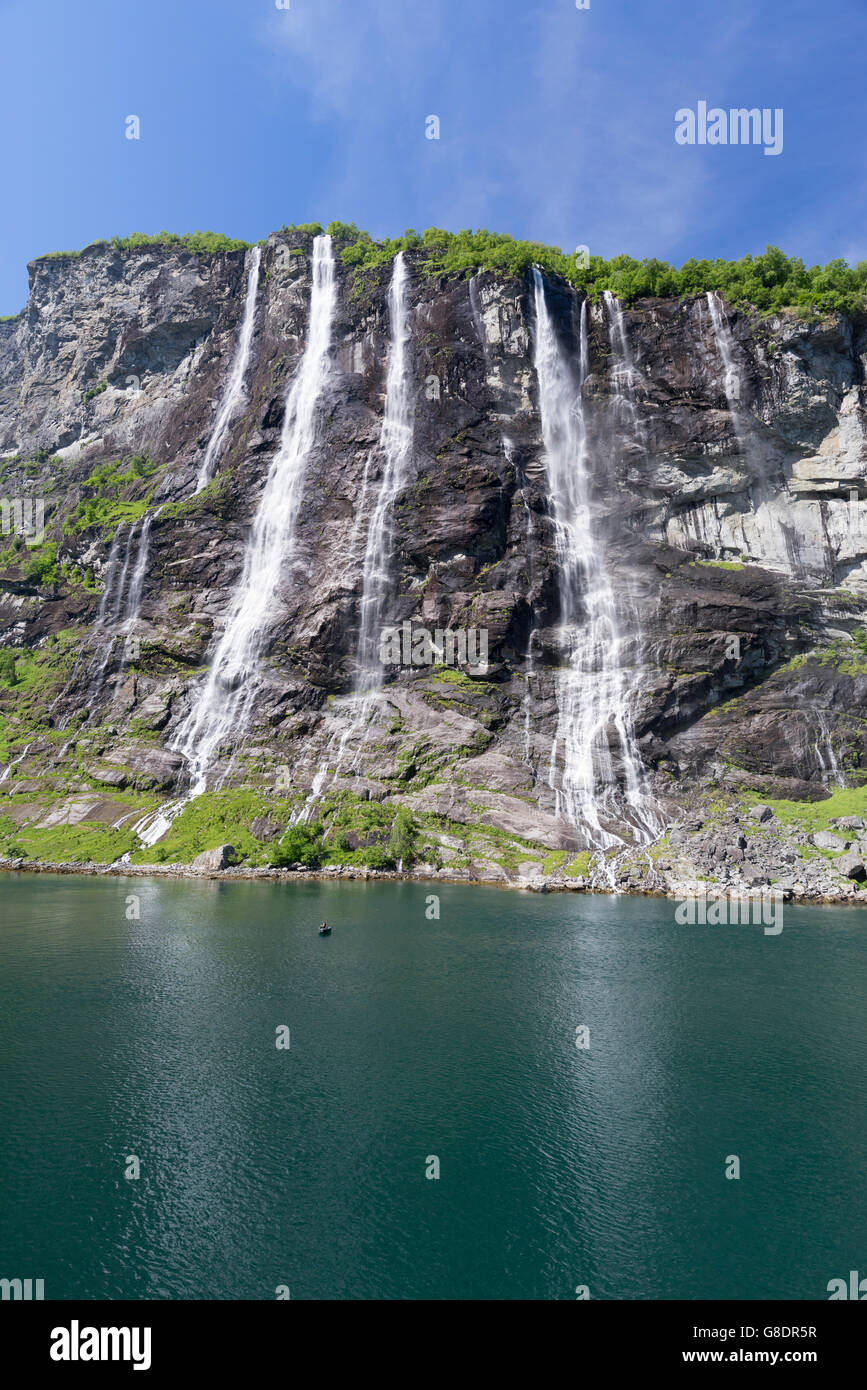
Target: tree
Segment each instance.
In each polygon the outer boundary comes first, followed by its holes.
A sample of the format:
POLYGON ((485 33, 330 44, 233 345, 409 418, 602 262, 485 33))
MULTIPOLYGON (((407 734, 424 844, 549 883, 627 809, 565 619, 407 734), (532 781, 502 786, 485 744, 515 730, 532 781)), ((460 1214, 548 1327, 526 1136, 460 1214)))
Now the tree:
POLYGON ((414 861, 417 836, 417 830, 411 814, 406 808, 400 807, 397 812, 392 827, 388 847, 388 855, 396 861, 408 864, 414 861))
POLYGON ((298 862, 307 867, 316 868, 321 863, 323 851, 322 842, 322 827, 320 822, 312 822, 308 824, 297 824, 288 828, 277 845, 272 848, 270 855, 270 861, 273 867, 284 867, 298 862))

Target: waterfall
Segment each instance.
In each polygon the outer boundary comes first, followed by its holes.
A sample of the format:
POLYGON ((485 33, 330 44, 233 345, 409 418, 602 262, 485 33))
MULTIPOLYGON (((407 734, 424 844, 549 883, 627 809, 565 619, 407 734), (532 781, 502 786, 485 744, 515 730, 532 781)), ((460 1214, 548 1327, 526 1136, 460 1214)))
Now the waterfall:
POLYGON ((135 625, 138 618, 141 602, 143 587, 149 556, 150 533, 153 520, 159 515, 161 508, 154 514, 147 513, 143 520, 135 565, 130 583, 125 612, 125 624, 128 628, 135 625))
POLYGON ((191 796, 204 792, 210 763, 221 742, 244 728, 255 692, 258 669, 270 620, 275 616, 275 598, 287 560, 292 552, 296 525, 308 460, 317 439, 317 409, 329 375, 332 327, 336 305, 336 278, 330 236, 316 236, 313 249, 311 306, 307 341, 299 367, 288 390, 280 444, 273 460, 246 545, 242 573, 230 605, 223 634, 216 647, 207 676, 172 744, 190 765, 192 780, 191 796))
MULTIPOLYGON (((636 440, 640 442, 641 430, 634 395, 635 370, 630 354, 621 302, 607 289, 602 296, 608 312, 609 342, 613 356, 611 374, 614 391, 614 412, 616 425, 625 423, 636 440)), ((586 375, 587 363, 582 361, 582 381, 586 375)))
POLYGON ((742 435, 740 416, 740 375, 735 361, 733 340, 728 323, 722 312, 720 303, 715 292, 707 291, 706 296, 710 314, 714 338, 724 369, 724 389, 736 434, 740 444, 742 435))
POLYGON ((27 755, 32 745, 27 743, 22 753, 11 761, 0 776, 0 783, 4 782, 8 779, 13 767, 21 763, 27 755))
MULTIPOLYGON (((523 731, 523 761, 530 771, 535 785, 536 771, 532 757, 532 740, 531 730, 533 711, 532 682, 536 675, 534 651, 534 641, 538 625, 536 607, 532 604, 532 617, 525 654, 525 691, 522 702, 524 712, 523 731)), ((532 594, 535 584, 534 561, 537 551, 537 544, 534 517, 527 498, 528 483, 525 472, 516 468, 516 480, 521 482, 520 492, 525 524, 525 543, 528 572, 528 589, 532 594)), ((514 467, 515 450, 512 440, 504 434, 502 440, 505 458, 514 467)))
POLYGON ((634 738, 618 611, 606 566, 598 518, 594 517, 582 391, 588 368, 587 307, 582 301, 579 330, 579 372, 574 380, 548 311, 542 274, 534 267, 536 333, 534 356, 559 576, 561 634, 566 653, 565 665, 556 672, 558 720, 551 752, 549 783, 554 791, 557 814, 566 817, 598 849, 625 842, 610 824, 628 822, 638 840, 647 841, 654 832, 659 817, 644 785, 644 775, 634 738), (619 746, 624 791, 620 786, 611 755, 610 738, 613 733, 619 746))
POLYGON ((819 737, 814 743, 813 747, 823 778, 830 778, 840 787, 846 787, 846 780, 840 768, 833 746, 828 719, 824 711, 816 709, 815 713, 819 731, 819 737), (827 765, 821 750, 820 741, 824 741, 825 747, 828 757, 827 765))
POLYGON ((124 559, 111 612, 111 620, 116 621, 120 618, 123 608, 123 598, 126 585, 127 576, 131 562, 136 534, 139 527, 139 521, 134 521, 130 528, 124 553, 124 559))
MULTIPOLYGON (((787 571, 797 571, 800 567, 797 538, 794 531, 787 531, 784 516, 780 509, 779 490, 771 486, 767 476, 761 475, 757 481, 749 481, 748 494, 754 529, 754 547, 750 545, 741 519, 742 552, 749 554, 751 548, 759 561, 770 562, 787 571)), ((722 304, 716 292, 708 291, 705 297, 709 310, 714 341, 722 363, 724 390, 740 455, 745 457, 747 452, 747 435, 741 405, 742 381, 735 354, 734 341, 722 304)), ((730 536, 730 548, 734 539, 730 536)))
POLYGON ((390 348, 386 380, 386 399, 380 438, 380 449, 384 459, 383 476, 367 534, 364 562, 360 629, 358 647, 359 674, 355 688, 364 694, 381 685, 382 670, 378 654, 381 627, 391 579, 392 515, 394 504, 406 484, 408 468, 411 462, 414 431, 414 402, 409 360, 410 329, 407 305, 408 280, 404 252, 395 257, 388 298, 390 333, 390 348))
MULTIPOLYGON (((414 401, 409 348, 411 336, 407 299, 408 277, 404 253, 400 251, 394 259, 388 297, 390 347, 386 375, 385 405, 377 451, 383 460, 382 479, 367 530, 363 570, 356 676, 349 721, 341 733, 332 737, 297 820, 307 821, 333 766, 333 778, 341 776, 347 749, 354 749, 353 767, 363 750, 382 675, 379 648, 387 598, 390 592, 393 533, 392 518, 394 504, 405 486, 412 455, 414 432, 414 401)), ((353 550, 369 488, 373 450, 365 462, 359 506, 350 541, 350 555, 353 550)))
POLYGON ((261 247, 257 245, 252 249, 245 305, 240 331, 232 364, 221 402, 200 468, 195 493, 200 492, 211 480, 229 432, 229 428, 236 415, 243 396, 245 380, 248 368, 254 329, 261 257, 261 247))
POLYGON ((104 619, 108 600, 113 591, 114 576, 118 565, 121 540, 121 531, 119 527, 113 539, 108 561, 105 584, 100 600, 97 616, 97 625, 101 624, 104 619))
MULTIPOLYGON (((108 563, 105 588, 101 597, 95 627, 99 644, 88 671, 88 699, 94 698, 102 688, 106 671, 112 656, 118 634, 117 624, 123 609, 123 597, 137 530, 139 523, 134 521, 127 532, 122 562, 120 556, 122 531, 119 527, 113 540, 108 563), (115 585, 115 577, 119 569, 119 577, 115 585)), ((79 667, 77 662, 70 683, 79 667)))
MULTIPOLYGON (((134 521, 127 534, 125 550, 121 562, 122 529, 116 532, 110 551, 105 584, 100 600, 95 628, 101 640, 91 665, 88 690, 91 697, 101 690, 104 676, 112 656, 118 634, 116 626, 123 616, 122 632, 127 635, 134 629, 138 618, 149 553, 150 532, 153 519, 159 515, 160 507, 154 515, 147 513, 142 520, 129 591, 124 606, 124 594, 139 523, 134 521), (107 620, 113 625, 103 637, 101 631, 107 620)), ((226 386, 208 443, 198 477, 195 492, 200 492, 210 481, 242 398, 253 336, 262 248, 257 245, 252 250, 245 305, 239 337, 226 386)), ((127 659, 122 652, 121 670, 127 659)), ((69 684, 79 668, 77 663, 69 684)))
MULTIPOLYGON (((154 513, 146 513, 140 523, 135 521, 129 529, 117 586, 113 585, 113 575, 118 569, 120 545, 120 532, 116 535, 110 554, 106 587, 101 598, 96 627, 98 632, 107 620, 112 626, 102 639, 91 667, 89 693, 94 696, 101 687, 119 635, 126 637, 134 628, 138 619, 149 554, 149 545, 152 522, 160 514, 162 506, 154 513), (132 571, 127 592, 127 576, 132 564, 132 571)), ((126 663, 126 652, 122 647, 120 670, 126 663)))
POLYGON ((125 640, 121 652, 121 672, 128 661, 127 639, 133 633, 138 623, 144 584, 149 560, 151 525, 159 516, 165 503, 154 512, 146 514, 143 519, 135 562, 126 601, 122 631, 125 640))

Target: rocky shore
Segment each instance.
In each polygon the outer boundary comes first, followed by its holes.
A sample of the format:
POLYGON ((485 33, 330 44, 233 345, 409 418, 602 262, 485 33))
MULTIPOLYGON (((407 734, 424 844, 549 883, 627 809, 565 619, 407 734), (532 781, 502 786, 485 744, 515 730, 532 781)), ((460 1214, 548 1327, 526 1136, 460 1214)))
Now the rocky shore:
POLYGON ((809 831, 782 824, 767 804, 755 803, 742 815, 732 810, 717 816, 711 825, 696 815, 677 824, 651 850, 619 850, 590 859, 586 873, 545 872, 538 864, 525 863, 526 873, 510 872, 500 864, 483 860, 467 867, 451 868, 420 863, 405 871, 376 869, 353 865, 331 865, 314 869, 299 864, 285 867, 257 866, 234 863, 236 852, 230 843, 200 854, 190 864, 47 862, 0 857, 0 871, 108 876, 296 882, 308 880, 377 882, 472 883, 533 892, 615 893, 683 899, 699 896, 723 895, 735 899, 772 894, 788 902, 867 905, 867 821, 855 815, 832 819, 830 830, 809 831))

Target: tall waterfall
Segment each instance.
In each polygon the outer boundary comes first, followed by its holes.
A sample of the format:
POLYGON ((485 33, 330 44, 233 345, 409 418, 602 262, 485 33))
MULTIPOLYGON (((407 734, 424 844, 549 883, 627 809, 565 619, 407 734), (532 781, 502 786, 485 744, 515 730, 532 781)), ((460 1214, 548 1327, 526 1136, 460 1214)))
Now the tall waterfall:
POLYGON ((9 778, 12 768, 22 762, 26 757, 32 744, 28 743, 25 747, 22 753, 15 758, 11 760, 0 776, 0 783, 4 782, 9 778))
MULTIPOLYGON (((90 691, 95 694, 101 685, 115 646, 117 635, 115 628, 123 616, 123 634, 129 634, 137 623, 149 555, 150 532, 153 520, 157 513, 146 513, 140 522, 134 522, 128 532, 122 562, 120 556, 121 532, 116 533, 110 553, 104 592, 101 598, 97 618, 98 631, 108 619, 114 626, 102 641, 92 672, 90 691), (124 594, 131 563, 133 568, 125 605, 124 594)), ((257 245, 252 249, 245 304, 240 332, 229 375, 198 476, 195 492, 200 492, 211 479, 242 398, 253 336, 262 248, 257 245)), ((120 665, 127 659, 124 651, 120 665)))
MULTIPOLYGON (((107 670, 113 655, 119 631, 119 624, 123 611, 123 603, 127 577, 132 559, 139 522, 135 520, 130 526, 123 544, 121 527, 115 534, 110 552, 105 585, 100 601, 95 628, 98 645, 88 670, 88 698, 93 699, 103 687, 107 670)), ((79 665, 77 661, 70 682, 75 678, 79 665)))
POLYGON ((692 528, 702 540, 709 540, 715 550, 722 552, 727 547, 753 556, 762 563, 791 572, 800 570, 799 538, 795 527, 787 523, 779 485, 773 483, 761 466, 761 440, 748 432, 748 417, 741 406, 742 378, 735 352, 734 341, 722 301, 715 291, 708 291, 705 296, 709 311, 714 341, 722 363, 724 390, 739 452, 746 459, 749 450, 751 470, 748 492, 751 514, 752 540, 747 535, 743 517, 739 523, 739 537, 735 537, 729 528, 725 537, 717 507, 713 517, 701 516, 693 521, 692 528), (758 477, 754 472, 758 463, 758 477))
POLYGON ((408 278, 404 253, 395 256, 388 298, 390 334, 390 348, 386 380, 386 400, 380 438, 380 450, 384 460, 383 476, 368 529, 364 561, 360 630, 358 646, 359 675, 356 688, 363 693, 380 686, 382 669, 378 659, 380 632, 391 579, 392 517, 394 503, 405 485, 411 460, 414 431, 414 404, 409 358, 410 329, 407 302, 408 278))
POLYGON ((133 634, 139 619, 144 586, 150 555, 150 540, 152 524, 159 516, 165 504, 153 511, 146 513, 142 520, 135 562, 126 599, 122 629, 124 644, 121 650, 121 671, 129 659, 128 646, 128 638, 133 634))
POLYGON ((308 336, 301 362, 288 391, 280 443, 268 475, 245 550, 242 574, 232 599, 223 633, 216 647, 206 679, 172 745, 183 754, 191 769, 193 796, 205 790, 208 769, 220 742, 244 728, 256 687, 256 677, 279 583, 292 549, 308 459, 317 439, 317 408, 328 378, 333 320, 336 306, 336 277, 330 236, 322 235, 314 240, 311 301, 308 336))
POLYGON ((121 540, 121 531, 119 527, 115 533, 110 550, 106 573, 105 585, 100 600, 97 616, 97 625, 101 625, 105 618, 107 606, 114 593, 114 579, 119 563, 121 540))
POLYGON ((609 341, 613 356, 611 374, 614 391, 614 407, 615 425, 625 425, 636 440, 640 440, 641 430, 634 394, 635 370, 630 353, 621 303, 611 291, 605 290, 602 296, 607 310, 609 341))
POLYGON ((383 461, 382 477, 366 535, 357 655, 358 668, 347 724, 330 740, 325 760, 320 766, 297 820, 307 821, 332 769, 334 779, 344 771, 347 752, 352 750, 354 766, 363 750, 374 707, 376 693, 382 682, 382 666, 379 660, 379 645, 391 580, 393 504, 405 486, 414 438, 414 402, 409 348, 411 336, 407 297, 408 275, 403 251, 394 258, 388 298, 390 340, 383 419, 377 448, 366 457, 358 508, 346 556, 351 561, 368 495, 374 455, 379 454, 383 461))
MULTIPOLYGON (((128 531, 121 561, 121 531, 116 532, 110 553, 105 588, 101 597, 96 624, 99 643, 96 655, 90 666, 89 695, 94 696, 101 688, 119 636, 125 637, 131 633, 137 623, 149 557, 150 535, 153 520, 160 514, 162 506, 153 513, 148 512, 138 521, 133 522, 128 531), (127 578, 132 570, 127 589, 127 578)), ((121 647, 121 670, 127 661, 126 649, 121 647)))
POLYGON ((236 414, 243 396, 245 381, 249 363, 255 320, 261 257, 261 247, 257 245, 252 248, 244 312, 235 352, 230 372, 197 479, 196 494, 210 482, 228 435, 230 426, 236 414))
POLYGON ((125 625, 130 626, 134 625, 138 618, 149 556, 151 524, 161 508, 155 514, 147 513, 143 520, 135 564, 130 582, 125 609, 125 625))
POLYGON ((706 298, 709 309, 714 338, 724 369, 724 389, 736 434, 740 443, 742 430, 740 419, 740 376, 735 359, 732 335, 715 291, 707 291, 706 298))
POLYGON ((588 369, 587 302, 581 302, 578 377, 574 379, 549 315, 541 272, 534 267, 536 333, 534 359, 538 380, 541 418, 559 574, 562 637, 566 655, 565 666, 557 672, 558 723, 552 748, 549 781, 555 793, 556 809, 600 849, 624 842, 611 825, 630 824, 637 840, 649 840, 658 820, 647 790, 632 727, 627 670, 623 666, 624 644, 615 597, 607 571, 598 518, 594 516, 582 390, 588 369), (612 737, 619 746, 620 779, 610 752, 612 737))
POLYGON ((111 616, 114 621, 119 620, 123 611, 127 577, 135 548, 136 537, 140 529, 140 521, 134 521, 130 529, 125 549, 123 563, 112 608, 111 616))

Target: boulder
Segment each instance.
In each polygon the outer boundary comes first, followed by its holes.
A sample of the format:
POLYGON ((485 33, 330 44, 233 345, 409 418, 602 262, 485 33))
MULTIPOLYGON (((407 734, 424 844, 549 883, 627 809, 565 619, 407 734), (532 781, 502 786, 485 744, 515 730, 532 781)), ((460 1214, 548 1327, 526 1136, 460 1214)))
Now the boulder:
POLYGON ((112 760, 124 764, 124 782, 111 782, 111 785, 125 785, 130 782, 143 789, 163 789, 172 786, 183 766, 183 759, 180 754, 168 748, 150 744, 129 742, 114 748, 111 753, 112 760))
POLYGON ((280 828, 272 821, 270 815, 264 817, 260 817, 253 820, 250 825, 250 832, 258 841, 268 842, 274 839, 279 832, 280 828))
POLYGON ((743 878, 752 886, 757 887, 762 886, 767 884, 767 874, 762 870, 753 865, 744 865, 742 872, 743 878))
POLYGON ((765 804, 757 804, 748 812, 749 816, 761 823, 769 821, 772 817, 773 813, 770 807, 765 804))
POLYGON ((212 850, 201 853, 193 860, 192 868, 202 872, 219 872, 229 867, 235 857, 235 850, 233 846, 226 844, 212 850))
POLYGON ((816 848, 834 851, 844 851, 848 846, 848 841, 843 840, 827 831, 818 831, 810 836, 810 841, 816 848))
POLYGON ((127 770, 119 767, 106 767, 92 766, 87 770, 93 780, 106 785, 118 788, 122 788, 130 784, 131 779, 127 770))
POLYGON ((862 858, 856 852, 850 852, 841 856, 837 863, 837 867, 846 877, 859 882, 864 881, 867 876, 867 869, 862 858))

